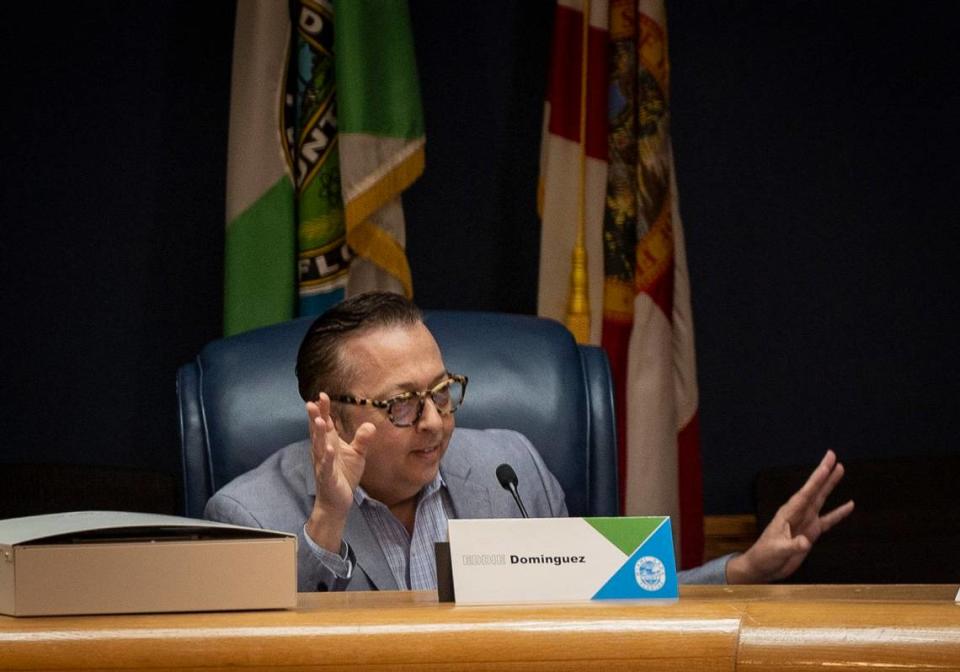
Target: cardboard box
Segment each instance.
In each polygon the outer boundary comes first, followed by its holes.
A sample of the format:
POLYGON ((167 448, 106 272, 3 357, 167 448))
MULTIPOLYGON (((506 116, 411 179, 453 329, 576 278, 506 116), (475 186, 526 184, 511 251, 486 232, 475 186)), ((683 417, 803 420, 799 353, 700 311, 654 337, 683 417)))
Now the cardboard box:
POLYGON ((13 616, 265 609, 291 608, 297 606, 296 535, 173 516, 124 512, 84 511, 0 520, 0 613, 13 616))

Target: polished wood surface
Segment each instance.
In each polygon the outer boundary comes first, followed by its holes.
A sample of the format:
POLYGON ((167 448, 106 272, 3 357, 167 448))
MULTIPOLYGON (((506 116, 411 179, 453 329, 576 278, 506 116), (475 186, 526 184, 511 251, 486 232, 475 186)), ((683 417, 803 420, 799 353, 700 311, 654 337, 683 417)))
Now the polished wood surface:
POLYGON ((740 670, 960 670, 960 606, 953 602, 957 586, 761 586, 715 587, 682 587, 680 601, 669 603, 616 602, 525 606, 460 606, 438 603, 432 593, 301 594, 297 610, 254 612, 74 617, 0 618, 0 670, 105 669, 196 670, 234 669, 343 670, 740 670))

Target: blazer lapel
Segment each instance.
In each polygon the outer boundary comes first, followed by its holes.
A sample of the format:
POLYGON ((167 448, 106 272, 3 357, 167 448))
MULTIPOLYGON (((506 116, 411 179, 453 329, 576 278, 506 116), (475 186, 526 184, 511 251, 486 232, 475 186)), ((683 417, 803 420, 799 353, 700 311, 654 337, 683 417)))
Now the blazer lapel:
POLYGON ((488 518, 493 517, 493 510, 489 489, 474 482, 469 479, 472 468, 469 462, 462 457, 461 450, 448 450, 441 467, 441 471, 453 505, 455 518, 488 518))

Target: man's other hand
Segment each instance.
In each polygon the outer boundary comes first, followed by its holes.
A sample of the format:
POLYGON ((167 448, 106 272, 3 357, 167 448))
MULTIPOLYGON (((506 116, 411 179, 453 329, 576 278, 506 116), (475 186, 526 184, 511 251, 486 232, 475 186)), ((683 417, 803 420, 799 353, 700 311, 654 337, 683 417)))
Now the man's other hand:
POLYGON ((778 580, 787 577, 799 567, 819 537, 850 514, 855 503, 851 500, 825 514, 820 513, 826 499, 843 476, 844 470, 833 451, 828 450, 821 462, 801 488, 782 506, 754 544, 744 553, 731 559, 726 568, 728 583, 742 583, 755 584, 778 580))

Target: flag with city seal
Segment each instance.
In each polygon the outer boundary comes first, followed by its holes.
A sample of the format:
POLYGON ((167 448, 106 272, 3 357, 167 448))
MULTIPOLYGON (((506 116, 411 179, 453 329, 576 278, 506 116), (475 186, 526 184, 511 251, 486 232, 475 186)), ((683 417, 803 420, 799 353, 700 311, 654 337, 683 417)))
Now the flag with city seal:
POLYGON ((345 296, 380 288, 412 296, 412 280, 405 252, 405 224, 399 195, 420 176, 424 167, 424 130, 408 10, 405 0, 333 2, 326 0, 295 0, 289 3, 240 0, 237 6, 231 100, 225 247, 224 329, 227 335, 304 315, 318 314, 345 296))

